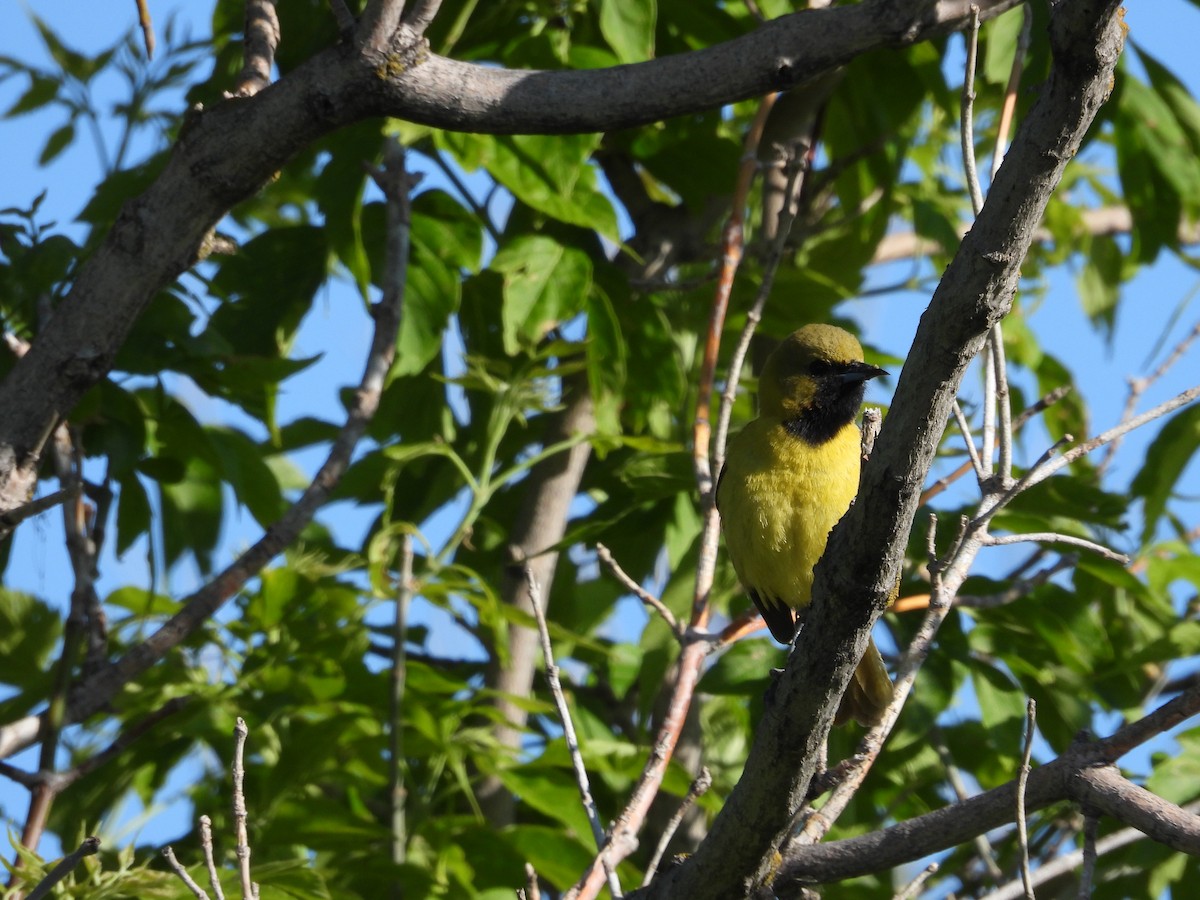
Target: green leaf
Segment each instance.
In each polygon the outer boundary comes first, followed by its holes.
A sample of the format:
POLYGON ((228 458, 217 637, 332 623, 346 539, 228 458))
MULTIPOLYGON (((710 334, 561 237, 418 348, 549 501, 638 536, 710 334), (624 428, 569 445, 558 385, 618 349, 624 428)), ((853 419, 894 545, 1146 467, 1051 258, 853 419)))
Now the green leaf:
POLYGON ((1159 522, 1165 513, 1167 502, 1180 478, 1200 444, 1200 404, 1194 403, 1174 415, 1155 437, 1147 451, 1144 465, 1135 477, 1130 492, 1144 500, 1142 544, 1147 544, 1152 540, 1159 522))
POLYGON ((5 114, 5 118, 10 118, 39 109, 57 100, 60 83, 58 79, 48 77, 31 72, 31 84, 24 94, 13 104, 5 114))
POLYGON ((1026 701, 1019 687, 997 669, 989 665, 975 666, 972 671, 972 679, 979 704, 983 724, 989 729, 1004 728, 1019 736, 1019 727, 1014 724, 1024 719, 1026 701))
POLYGON ((591 863, 594 847, 587 846, 580 840, 569 837, 557 828, 524 825, 512 827, 504 833, 507 838, 542 877, 560 889, 567 889, 591 863))
POLYGON ((508 355, 514 355, 522 349, 531 349, 547 332, 577 314, 583 307, 591 287, 592 269, 590 260, 582 251, 564 245, 545 235, 519 237, 499 250, 489 266, 504 276, 502 314, 504 346, 508 355))
POLYGON ((116 548, 118 557, 123 556, 136 540, 149 531, 151 516, 150 504, 144 488, 135 474, 130 473, 127 477, 119 479, 120 490, 118 498, 116 522, 117 526, 117 541, 116 548))
POLYGON ((1021 30, 1023 26, 1024 8, 1020 7, 1011 10, 986 24, 982 71, 983 77, 992 84, 1003 85, 1008 82, 1021 30))
POLYGON ((28 686, 30 673, 41 671, 46 665, 61 633, 60 617, 42 601, 32 595, 0 588, 0 683, 28 686))
POLYGON ((55 130, 47 140, 39 157, 39 165, 45 166, 59 156, 73 140, 75 135, 75 129, 73 120, 55 130))
POLYGON ((249 510, 259 524, 265 528, 274 523, 287 506, 273 472, 264 461, 262 450, 256 443, 240 432, 229 428, 211 427, 206 429, 210 441, 221 463, 222 478, 231 485, 237 497, 249 510))
POLYGON ((566 771, 549 768, 543 764, 537 765, 531 764, 513 768, 501 768, 496 774, 506 787, 525 804, 564 826, 568 835, 581 840, 591 840, 591 829, 581 804, 578 789, 572 775, 566 771))
POLYGON ((1123 252, 1111 236, 1095 236, 1090 243, 1090 252, 1076 280, 1078 290, 1083 309, 1093 325, 1101 327, 1108 341, 1112 339, 1124 265, 1123 252))
POLYGON ((766 690, 771 677, 770 672, 772 668, 781 664, 781 652, 773 641, 764 639, 744 639, 737 642, 720 656, 717 661, 703 676, 697 690, 705 694, 724 695, 759 696, 766 690))
POLYGON ((657 0, 601 0, 599 22, 602 35, 615 52, 622 63, 637 63, 653 58, 657 12, 657 0))
POLYGON ((590 155, 600 141, 599 135, 549 136, 538 135, 486 136, 439 132, 435 136, 439 144, 452 152, 468 171, 482 166, 518 199, 534 210, 566 223, 594 230, 613 241, 619 240, 616 213, 609 199, 598 187, 595 167, 590 163, 590 155))
POLYGON ((1193 729, 1176 736, 1180 746, 1179 752, 1173 752, 1158 760, 1144 787, 1171 803, 1184 804, 1200 796, 1200 733, 1193 729))

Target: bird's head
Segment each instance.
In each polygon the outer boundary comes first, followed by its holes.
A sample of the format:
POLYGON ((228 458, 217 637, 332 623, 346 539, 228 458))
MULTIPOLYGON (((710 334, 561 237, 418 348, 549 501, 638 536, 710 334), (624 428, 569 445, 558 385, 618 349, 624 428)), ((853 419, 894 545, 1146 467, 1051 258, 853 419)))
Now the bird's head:
POLYGON ((887 373, 882 369, 864 362, 861 344, 852 334, 836 326, 813 323, 790 334, 768 358, 759 378, 759 410, 761 415, 790 420, 815 410, 828 412, 847 408, 851 421, 861 403, 866 381, 887 373))

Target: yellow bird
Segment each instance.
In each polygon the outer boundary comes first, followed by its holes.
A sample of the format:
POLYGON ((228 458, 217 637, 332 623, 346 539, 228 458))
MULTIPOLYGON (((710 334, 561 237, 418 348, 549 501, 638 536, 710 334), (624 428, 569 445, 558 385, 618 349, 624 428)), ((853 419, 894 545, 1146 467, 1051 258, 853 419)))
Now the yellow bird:
MULTIPOLYGON (((729 556, 738 577, 777 641, 787 644, 794 639, 799 612, 810 604, 814 567, 824 552, 829 532, 845 513, 858 492, 861 435, 856 423, 868 380, 887 373, 865 362, 858 339, 839 327, 818 324, 805 326, 791 334, 769 357, 759 378, 759 414, 730 441, 716 493, 729 556)), ((893 684, 872 639, 843 698, 837 719, 839 725, 850 718, 871 725, 891 700, 893 684)))

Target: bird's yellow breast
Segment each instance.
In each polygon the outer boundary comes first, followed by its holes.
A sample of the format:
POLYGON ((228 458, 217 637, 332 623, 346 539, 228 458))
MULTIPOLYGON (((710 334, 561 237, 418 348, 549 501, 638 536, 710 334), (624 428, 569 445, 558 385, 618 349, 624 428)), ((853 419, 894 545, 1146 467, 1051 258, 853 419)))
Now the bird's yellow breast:
POLYGON ((807 606, 811 599, 812 569, 824 551, 829 532, 846 511, 856 495, 858 485, 860 432, 853 423, 841 428, 831 440, 814 446, 790 434, 779 419, 759 416, 731 439, 717 495, 729 556, 741 583, 767 602, 797 608, 807 606))

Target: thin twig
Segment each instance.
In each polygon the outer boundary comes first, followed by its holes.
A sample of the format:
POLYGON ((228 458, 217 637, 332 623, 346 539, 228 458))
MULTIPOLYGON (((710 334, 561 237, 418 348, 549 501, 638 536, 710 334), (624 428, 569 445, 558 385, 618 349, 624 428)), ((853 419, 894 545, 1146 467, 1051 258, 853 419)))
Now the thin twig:
POLYGON ((960 139, 967 184, 974 213, 977 217, 983 206, 983 196, 978 177, 974 144, 973 117, 974 88, 980 21, 980 14, 978 6, 972 5, 970 9, 970 21, 966 32, 967 56, 964 81, 961 97, 961 118, 960 139))
POLYGON ((697 392, 696 412, 693 427, 693 459, 700 496, 707 499, 714 491, 714 468, 709 459, 711 433, 710 410, 721 336, 735 275, 743 256, 745 210, 750 187, 757 169, 757 150, 767 118, 777 96, 770 94, 763 98, 744 140, 743 154, 734 189, 730 215, 722 232, 721 247, 722 254, 716 289, 711 307, 697 392))
POLYGON ((270 84, 275 55, 280 39, 280 27, 274 0, 245 0, 244 63, 233 90, 228 96, 246 98, 253 96, 270 84))
POLYGON ((985 481, 986 474, 973 440, 968 422, 957 399, 956 399, 953 406, 954 416, 964 440, 970 464, 974 468, 977 479, 981 485, 985 481))
POLYGON ((407 663, 406 653, 408 609, 413 595, 413 546, 411 533, 402 536, 400 552, 400 563, 396 593, 391 660, 391 691, 388 729, 390 738, 389 759, 390 776, 392 860, 397 865, 405 863, 407 842, 406 801, 407 794, 404 779, 404 765, 403 716, 407 663))
POLYGON ((39 498, 36 498, 21 506, 0 514, 0 528, 5 535, 24 520, 40 514, 64 502, 74 495, 70 489, 63 488, 39 498))
POLYGON ((994 516, 1018 495, 1037 482, 1038 473, 1044 470, 1062 447, 1074 440, 1073 435, 1067 434, 1048 447, 1033 465, 1016 482, 1000 493, 987 492, 981 505, 981 511, 974 519, 970 520, 970 528, 975 531, 983 528, 994 516))
POLYGON ((340 33, 345 34, 351 32, 355 28, 356 20, 354 13, 349 8, 344 0, 328 0, 340 33))
POLYGON ((1000 546, 1026 542, 1043 543, 1058 543, 1085 549, 1106 559, 1125 565, 1129 563, 1129 557, 1090 540, 1070 535, 1050 532, 1024 533, 1003 536, 983 535, 984 546, 1000 546))
POLYGON ((168 845, 162 851, 162 855, 166 860, 170 868, 198 900, 209 900, 207 893, 201 887, 190 875, 174 854, 172 847, 168 845))
POLYGON ((216 864, 211 823, 211 818, 206 815, 200 815, 199 822, 201 845, 210 884, 217 900, 225 900, 223 889, 220 883, 219 872, 216 864))
POLYGON ((1006 355, 1004 350, 1002 324, 998 321, 990 332, 988 342, 989 351, 993 357, 996 386, 995 395, 995 402, 998 413, 998 429, 997 433, 998 459, 997 466, 1001 485, 1006 485, 1011 482, 1012 468, 1012 448, 1013 432, 1006 355))
POLYGON ((417 0, 410 6, 406 7, 401 21, 411 29, 415 36, 420 36, 424 34, 438 13, 442 0, 417 0))
POLYGON ((147 0, 135 0, 138 11, 139 25, 142 32, 144 45, 148 60, 153 58, 156 42, 152 19, 147 4, 147 0))
POLYGON ((235 741, 232 768, 232 785, 233 793, 232 810, 235 824, 236 848, 243 900, 249 900, 254 895, 250 869, 251 850, 248 839, 247 818, 247 808, 244 791, 244 749, 249 729, 240 715, 235 722, 234 737, 235 741))
POLYGON ((712 783, 712 776, 708 767, 702 767, 700 772, 691 784, 686 795, 664 829, 646 870, 642 883, 643 887, 649 885, 668 846, 683 819, 699 797, 706 793, 712 783))
POLYGON ((1029 774, 1036 719, 1036 701, 1031 697, 1027 701, 1026 723, 1022 759, 1018 775, 1016 795, 1017 800, 1016 821, 1021 860, 1021 874, 1027 900, 1035 900, 1034 890, 1032 882, 1026 815, 1026 791, 1029 774))
POLYGON ((25 900, 41 900, 48 896, 53 887, 78 866, 85 857, 97 854, 102 843, 97 836, 88 836, 81 843, 78 848, 63 858, 31 891, 27 896, 25 900))
MULTIPOLYGON (((590 789, 589 781, 575 730, 559 677, 559 670, 554 660, 547 621, 541 600, 540 588, 530 568, 526 566, 525 573, 529 599, 537 624, 544 658, 546 678, 563 728, 564 740, 567 747, 583 807, 591 827, 598 852, 605 846, 605 832, 590 789)), ((608 869, 608 882, 614 898, 620 898, 622 894, 614 866, 608 869)))
POLYGON ((1094 811, 1085 811, 1083 835, 1082 862, 1078 895, 1079 900, 1090 900, 1091 896, 1097 858, 1097 836, 1098 816, 1094 811))
POLYGON ((893 900, 910 900, 918 895, 924 885, 940 868, 939 863, 935 861, 926 866, 911 882, 893 896, 893 900))
MULTIPOLYGON (((1200 335, 1200 321, 1198 321, 1191 330, 1173 349, 1159 366, 1148 376, 1129 379, 1129 390, 1124 408, 1119 421, 1125 421, 1131 418, 1142 395, 1185 355, 1190 346, 1200 335)), ((1117 438, 1108 445, 1097 467, 1101 471, 1107 470, 1121 443, 1121 438, 1117 438)))
MULTIPOLYGON (((1033 881, 1035 887, 1045 884, 1070 872, 1083 863, 1085 850, 1079 849, 1044 861, 1033 873, 1033 881)), ((1148 835, 1135 827, 1127 827, 1101 838, 1095 842, 1095 856, 1099 858, 1137 841, 1146 839, 1148 835)), ((1024 895, 1024 886, 1018 881, 1013 881, 984 896, 981 900, 1016 900, 1024 895)), ((1200 801, 1194 801, 1181 808, 1191 814, 1200 814, 1200 801)))
POLYGON ((1112 441, 1130 432, 1187 404, 1200 397, 1200 386, 1195 386, 1184 391, 1167 401, 1140 415, 1119 424, 1092 439, 1072 448, 1053 461, 1041 466, 1033 477, 1029 479, 1027 486, 1032 486, 1041 482, 1075 460, 1112 441))
MULTIPOLYGON (((1068 384, 1052 390, 1014 418, 1012 428, 1014 433, 1018 431, 1030 420, 1036 415, 1053 405, 1070 393, 1071 388, 1068 384)), ((925 504, 948 488, 952 484, 972 470, 972 463, 968 460, 950 474, 940 479, 925 489, 921 497, 921 503, 925 504)))
POLYGON ((525 869, 526 878, 525 895, 526 900, 541 900, 540 888, 536 871, 531 863, 525 862, 525 869))
POLYGON ((626 573, 612 555, 611 551, 605 545, 598 543, 596 547, 598 559, 628 591, 633 594, 646 605, 659 614, 670 628, 677 638, 682 639, 684 632, 672 611, 656 597, 651 594, 643 588, 626 573))
MULTIPOLYGON (((963 802, 970 796, 967 790, 959 769, 953 759, 937 726, 935 726, 933 746, 941 761, 952 789, 959 802, 963 802)), ((974 841, 978 855, 993 880, 998 881, 1004 876, 996 860, 994 850, 986 834, 975 836, 974 841)))

